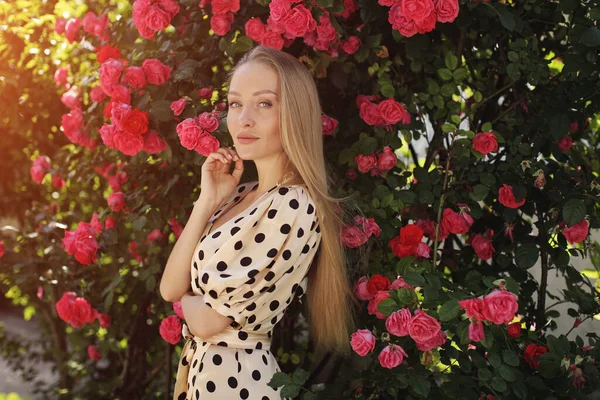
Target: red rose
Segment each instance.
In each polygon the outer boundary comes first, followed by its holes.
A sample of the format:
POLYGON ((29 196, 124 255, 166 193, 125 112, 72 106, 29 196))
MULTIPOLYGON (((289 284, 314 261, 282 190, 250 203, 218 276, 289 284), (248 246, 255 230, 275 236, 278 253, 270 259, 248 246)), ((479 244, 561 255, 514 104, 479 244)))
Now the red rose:
POLYGON ((101 65, 103 63, 110 58, 119 59, 120 59, 122 55, 121 52, 116 45, 114 46, 105 45, 97 52, 96 56, 97 60, 101 65))
POLYGON ((112 319, 111 315, 107 314, 98 314, 97 318, 101 327, 103 328, 107 328, 110 326, 112 319))
POLYGON ((263 46, 279 50, 283 48, 284 41, 280 34, 272 31, 267 31, 263 36, 259 43, 263 46))
POLYGON ((214 132, 219 126, 219 120, 215 114, 209 112, 205 112, 198 116, 195 120, 199 126, 201 128, 206 131, 210 133, 214 132))
POLYGON ((80 222, 75 232, 65 231, 65 235, 62 241, 68 254, 74 256, 78 262, 85 265, 89 265, 96 261, 97 251, 100 247, 95 238, 96 237, 96 233, 93 227, 88 223, 84 222, 80 222))
POLYGON ((227 13, 225 14, 216 14, 211 16, 210 21, 210 26, 214 33, 219 36, 223 36, 231 30, 231 25, 234 21, 234 17, 233 13, 227 13))
POLYGON ((204 132, 194 118, 188 118, 183 121, 177 125, 176 130, 182 146, 189 150, 194 149, 198 143, 199 138, 204 132))
POLYGON ((58 315, 62 320, 66 322, 70 320, 73 314, 73 304, 76 298, 76 293, 72 292, 64 292, 61 298, 55 305, 56 310, 58 315))
POLYGON ((326 115, 322 115, 321 117, 322 125, 322 133, 327 136, 332 134, 334 132, 338 125, 338 121, 337 120, 326 115))
POLYGON ((441 223, 445 230, 451 233, 456 234, 464 234, 468 232, 473 222, 472 218, 465 212, 458 213, 449 208, 445 208, 443 213, 443 217, 441 223))
POLYGON ((490 132, 483 132, 476 134, 472 141, 472 145, 473 149, 485 155, 491 152, 496 152, 498 149, 498 145, 497 140, 494 134, 490 132))
POLYGON ((419 21, 415 20, 414 22, 418 32, 422 34, 432 31, 435 27, 437 20, 435 11, 432 11, 430 14, 423 19, 419 21))
POLYGON ((101 354, 96 348, 94 345, 89 345, 87 349, 88 354, 90 358, 91 359, 95 361, 100 360, 101 356, 101 354))
POLYGON ((212 0, 211 5, 212 3, 212 12, 215 14, 224 14, 230 12, 235 12, 239 11, 240 7, 240 0, 212 0))
POLYGON ((483 298, 483 314, 486 320, 499 325, 504 323, 508 324, 513 320, 518 308, 517 296, 509 291, 496 289, 483 298))
POLYGON ((588 236, 589 228, 589 222, 586 220, 582 220, 582 221, 570 227, 567 227, 562 230, 562 232, 565 237, 570 244, 578 243, 583 241, 588 236))
POLYGON ((362 44, 360 38, 357 36, 351 36, 346 40, 342 42, 341 46, 342 50, 348 54, 353 54, 359 49, 362 44))
POLYGON ((525 361, 529 363, 530 367, 533 369, 537 369, 539 364, 539 357, 543 354, 547 352, 548 350, 546 346, 539 346, 534 343, 530 343, 526 348, 524 353, 524 357, 525 361))
POLYGON ((168 66, 164 65, 163 63, 156 59, 148 59, 143 62, 142 68, 144 71, 148 83, 155 85, 160 85, 164 83, 169 77, 171 70, 168 66))
POLYGON ((369 315, 375 315, 379 319, 384 319, 388 318, 385 315, 378 311, 378 306, 380 302, 390 297, 389 291, 385 290, 384 291, 380 291, 375 294, 373 298, 369 302, 367 307, 369 315))
POLYGON ((316 29, 317 24, 309 10, 304 5, 300 4, 290 10, 282 20, 287 33, 291 38, 304 36, 307 33, 316 29))
POLYGON ((133 66, 129 67, 125 70, 125 79, 126 83, 130 86, 135 89, 141 89, 147 85, 146 78, 143 68, 133 66))
POLYGON ((492 244, 492 239, 480 234, 476 234, 471 241, 471 245, 480 259, 485 260, 491 259, 494 254, 495 250, 492 244))
POLYGON ((565 152, 569 151, 572 146, 573 142, 571 137, 567 135, 558 140, 557 143, 558 146, 561 151, 565 152))
POLYGON ((377 159, 375 155, 365 155, 359 154, 359 155, 355 157, 355 162, 360 172, 366 173, 369 172, 372 168, 376 167, 377 161, 377 159))
POLYGON ((513 192, 512 186, 503 183, 503 187, 499 189, 499 196, 498 198, 500 203, 507 207, 512 208, 518 208, 525 203, 526 198, 524 197, 518 202, 517 202, 513 192))
POLYGON ((175 116, 177 116, 181 115, 181 114, 185 108, 186 104, 186 98, 182 98, 180 99, 172 102, 170 106, 170 108, 173 112, 175 116))
POLYGON ((388 124, 392 125, 397 123, 401 121, 403 116, 407 112, 403 105, 397 102, 393 99, 387 99, 378 104, 379 110, 384 121, 388 124))
POLYGON ((389 146, 385 146, 382 152, 378 155, 377 162, 377 168, 382 171, 386 171, 392 169, 397 165, 398 161, 396 156, 389 146))
POLYGON ((159 332, 162 338, 166 341, 174 345, 178 343, 181 339, 181 332, 182 326, 179 317, 176 315, 172 315, 167 317, 162 320, 159 328, 159 332))
POLYGON ((118 150, 127 155, 132 156, 136 155, 140 151, 142 150, 144 143, 144 136, 126 131, 121 131, 117 130, 113 138, 115 147, 118 150))
POLYGON ((118 212, 124 209, 125 208, 125 204, 124 193, 122 192, 115 192, 110 195, 107 201, 109 206, 113 212, 118 212))
POLYGON ((82 22, 83 21, 79 18, 72 18, 67 21, 67 22, 65 26, 65 35, 69 42, 69 43, 73 43, 77 38, 81 28, 82 22))
POLYGON ((517 338, 520 336, 521 330, 521 322, 515 322, 508 325, 507 334, 512 338, 517 338))
POLYGON ((109 59, 101 65, 100 70, 100 83, 102 88, 107 95, 111 96, 115 86, 117 85, 124 67, 120 61, 113 59, 109 59))
POLYGON ((379 291, 388 290, 391 284, 389 278, 385 277, 380 274, 376 274, 371 277, 367 283, 367 289, 371 294, 375 294, 379 291))
POLYGON ((397 3, 392 6, 388 13, 388 21, 392 26, 392 28, 399 31, 402 35, 406 37, 410 37, 414 35, 418 32, 414 21, 406 16, 403 12, 400 3, 397 3))
POLYGON ((385 122, 381 113, 381 111, 378 105, 370 102, 371 101, 361 102, 360 109, 360 117, 369 125, 375 126, 376 125, 383 125, 385 122))
POLYGON ((194 151, 206 157, 210 154, 218 150, 220 144, 217 138, 207 133, 205 133, 198 138, 197 144, 194 148, 194 151))
POLYGON ((148 116, 147 112, 143 112, 139 109, 135 109, 130 111, 121 122, 123 130, 129 133, 137 135, 142 135, 147 132, 148 128, 148 116))
POLYGON ((408 245, 417 245, 421 242, 424 235, 423 230, 414 224, 409 224, 401 228, 400 233, 400 239, 403 244, 408 245))
POLYGON ((466 311, 466 315, 468 319, 474 318, 482 321, 486 319, 483 314, 483 300, 478 298, 468 299, 462 300, 458 302, 459 306, 466 311))
POLYGON ((93 102, 97 102, 98 103, 102 101, 106 98, 106 95, 102 89, 101 86, 96 86, 90 90, 90 97, 93 102))
POLYGON ((160 138, 157 132, 153 130, 149 132, 144 136, 144 142, 142 150, 150 154, 155 154, 160 152, 166 149, 169 145, 161 138, 160 138))

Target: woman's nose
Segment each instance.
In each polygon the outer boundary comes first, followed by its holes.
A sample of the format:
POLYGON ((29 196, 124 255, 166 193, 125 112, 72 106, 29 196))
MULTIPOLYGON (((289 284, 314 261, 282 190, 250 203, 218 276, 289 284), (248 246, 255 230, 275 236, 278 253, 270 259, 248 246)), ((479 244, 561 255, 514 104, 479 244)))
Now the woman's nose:
POLYGON ((254 124, 254 120, 253 111, 250 107, 246 107, 241 110, 239 117, 239 121, 244 125, 252 126, 254 124))

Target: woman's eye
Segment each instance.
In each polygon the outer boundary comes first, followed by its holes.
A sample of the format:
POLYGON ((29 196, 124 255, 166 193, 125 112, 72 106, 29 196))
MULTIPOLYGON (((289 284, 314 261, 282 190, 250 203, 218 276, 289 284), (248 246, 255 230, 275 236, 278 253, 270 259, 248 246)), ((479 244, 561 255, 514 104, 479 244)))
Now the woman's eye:
POLYGON ((272 102, 267 101, 263 101, 261 102, 260 103, 260 104, 264 104, 263 103, 268 105, 269 106, 273 105, 270 103, 272 102))
MULTIPOLYGON (((272 103, 268 101, 262 101, 258 104, 267 104, 268 107, 272 106, 272 103)), ((230 102, 229 101, 228 106, 231 107, 235 104, 240 104, 237 102, 230 102)), ((232 108, 236 108, 238 107, 234 107, 232 108)))

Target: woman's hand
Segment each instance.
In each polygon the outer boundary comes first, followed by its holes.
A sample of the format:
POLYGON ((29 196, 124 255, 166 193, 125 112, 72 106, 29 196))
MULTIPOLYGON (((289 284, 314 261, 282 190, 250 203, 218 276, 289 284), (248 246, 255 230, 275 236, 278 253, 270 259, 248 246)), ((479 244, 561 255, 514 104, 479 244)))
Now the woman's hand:
POLYGON ((237 154, 235 150, 223 147, 212 153, 208 156, 202 167, 201 189, 201 193, 198 200, 210 204, 220 204, 227 199, 239 184, 242 175, 244 170, 243 160, 237 154), (234 169, 230 174, 231 162, 235 162, 234 169))

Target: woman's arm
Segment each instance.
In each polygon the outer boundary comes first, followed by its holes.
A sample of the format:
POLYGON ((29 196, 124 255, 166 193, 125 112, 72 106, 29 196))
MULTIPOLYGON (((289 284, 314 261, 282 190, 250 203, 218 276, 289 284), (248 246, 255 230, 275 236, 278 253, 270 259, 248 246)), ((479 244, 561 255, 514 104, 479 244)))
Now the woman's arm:
POLYGON ((211 202, 201 199, 199 199, 195 204, 191 215, 175 245, 168 259, 160 284, 160 293, 164 300, 171 302, 179 301, 182 297, 189 289, 191 285, 191 274, 190 267, 194 250, 211 216, 218 206, 211 202))
POLYGON ((191 333, 200 338, 207 339, 216 334, 222 331, 233 322, 233 320, 220 314, 205 304, 202 296, 197 296, 192 292, 186 292, 181 299, 181 305, 185 320, 191 333))

